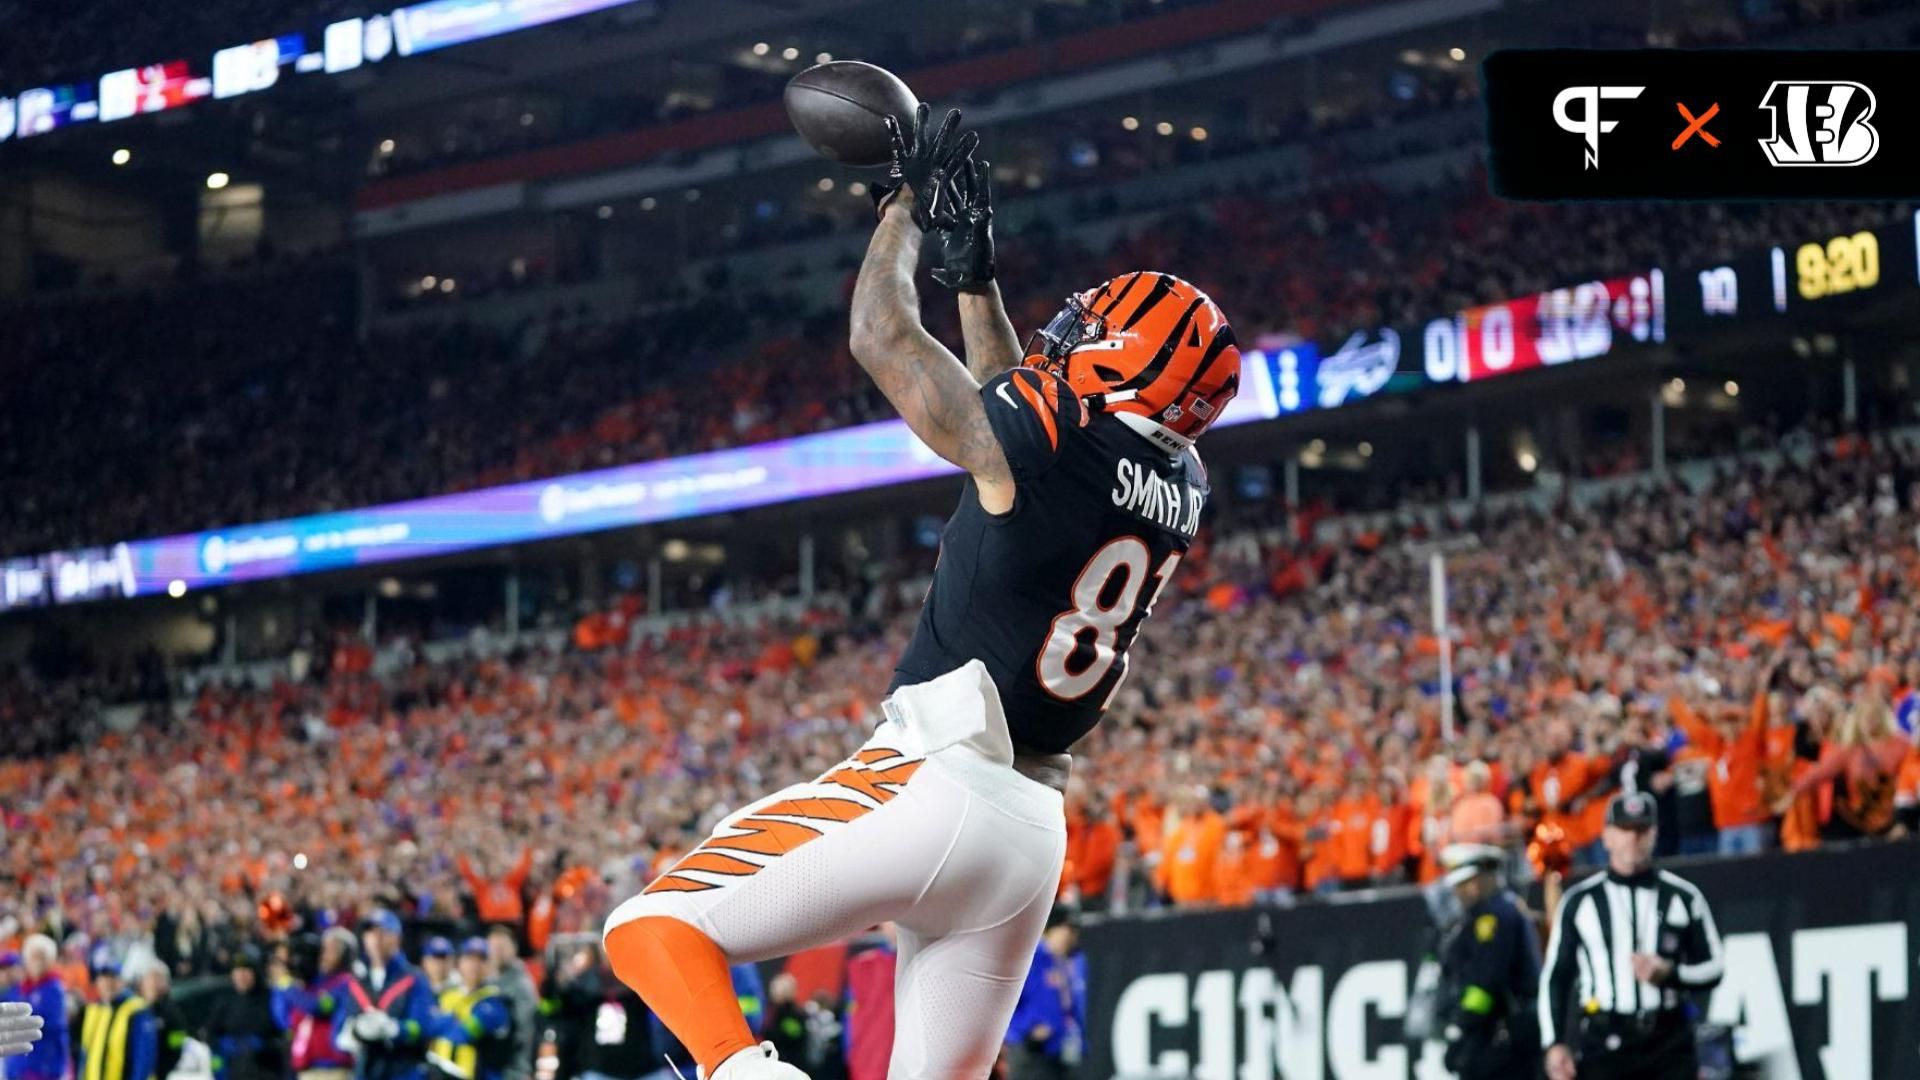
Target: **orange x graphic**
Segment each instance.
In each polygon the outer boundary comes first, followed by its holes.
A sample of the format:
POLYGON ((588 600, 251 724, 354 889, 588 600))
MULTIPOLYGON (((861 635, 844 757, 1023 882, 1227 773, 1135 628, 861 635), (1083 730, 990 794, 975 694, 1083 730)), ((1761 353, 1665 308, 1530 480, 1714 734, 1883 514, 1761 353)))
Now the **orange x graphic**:
POLYGON ((1684 104, 1676 102, 1676 106, 1681 116, 1688 121, 1688 125, 1671 144, 1671 149, 1677 150, 1691 137, 1697 133, 1710 147, 1719 147, 1720 141, 1703 126, 1718 113, 1720 107, 1716 101, 1703 114, 1696 118, 1684 104))

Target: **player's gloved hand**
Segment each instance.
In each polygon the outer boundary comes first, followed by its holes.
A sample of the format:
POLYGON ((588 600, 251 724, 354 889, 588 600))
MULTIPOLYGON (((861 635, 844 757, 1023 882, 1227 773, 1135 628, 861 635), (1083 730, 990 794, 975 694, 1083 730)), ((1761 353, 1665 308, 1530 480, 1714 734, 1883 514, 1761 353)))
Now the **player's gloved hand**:
POLYGON ((940 226, 941 258, 931 275, 939 284, 954 290, 977 289, 993 281, 995 270, 994 244, 992 235, 991 162, 968 159, 949 177, 949 202, 953 215, 953 223, 940 226))
POLYGON ((956 134, 962 113, 956 109, 950 110, 937 130, 929 126, 930 106, 923 102, 917 108, 911 131, 904 131, 893 116, 884 118, 893 145, 887 180, 872 187, 877 215, 883 215, 887 205, 902 186, 910 188, 914 194, 913 218, 923 233, 954 217, 948 204, 951 194, 946 178, 963 165, 979 142, 977 132, 956 134))
POLYGON ((27 1054, 43 1034, 43 1018, 33 1015, 30 1004, 23 1002, 0 1003, 0 1057, 12 1057, 27 1054))

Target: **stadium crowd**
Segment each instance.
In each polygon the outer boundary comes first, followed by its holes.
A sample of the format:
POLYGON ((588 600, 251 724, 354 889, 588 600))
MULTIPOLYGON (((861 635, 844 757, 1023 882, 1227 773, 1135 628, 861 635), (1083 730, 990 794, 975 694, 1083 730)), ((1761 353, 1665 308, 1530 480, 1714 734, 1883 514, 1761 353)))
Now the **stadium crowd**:
MULTIPOLYGON (((0 405, 0 496, 19 509, 0 529, 0 553, 23 554, 340 509, 712 449, 866 422, 891 414, 847 352, 843 308, 813 311, 761 279, 718 288, 608 322, 563 309, 502 331, 468 322, 363 335, 354 317, 356 282, 344 260, 322 258, 167 289, 37 303, 0 328, 0 358, 14 391, 0 405), (90 440, 65 437, 84 425, 90 440)), ((1016 326, 1041 326, 1067 294, 1144 265, 1189 275, 1230 313, 1245 341, 1278 330, 1325 339, 1599 276, 1718 261, 1787 236, 1820 235, 1882 220, 1898 209, 1857 203, 1750 206, 1529 206, 1493 201, 1479 176, 1449 178, 1418 199, 1345 177, 1302 197, 1249 186, 1135 229, 1101 252, 1076 242, 1072 229, 1040 228, 1003 242, 1002 274, 1016 326)), ((923 305, 931 329, 957 344, 957 313, 930 285, 923 305)))
MULTIPOLYGON (((145 667, 108 681, 21 671, 0 676, 0 718, 15 757, 0 760, 0 990, 70 1016, 72 1033, 5 1067, 5 1080, 151 1080, 200 1048, 215 1077, 399 1080, 640 1080, 677 1048, 607 971, 591 941, 606 910, 659 874, 744 799, 827 770, 877 721, 877 700, 913 624, 916 565, 773 616, 716 611, 655 627, 632 596, 583 614, 570 633, 429 654, 414 641, 359 642, 351 633, 266 686, 216 680, 164 703, 163 676, 145 667), (98 705, 134 691, 145 710, 129 729, 91 726, 98 705)), ((1490 509, 1441 525, 1332 519, 1324 507, 1245 509, 1211 522, 1137 649, 1140 675, 1077 754, 1061 905, 1079 911, 1306 903, 1325 893, 1431 881, 1446 843, 1480 840, 1592 865, 1606 798, 1628 786, 1656 794, 1667 854, 1743 853, 1908 836, 1919 827, 1920 446, 1832 432, 1790 440, 1787 460, 1719 465, 1705 484, 1644 480, 1581 500, 1490 509), (1445 689, 1424 612, 1428 551, 1445 550, 1456 618, 1445 689)), ((846 351, 842 315, 809 310, 762 282, 679 297, 612 324, 562 310, 503 332, 474 324, 363 334, 351 267, 331 257, 255 275, 37 304, 28 319, 0 320, 0 357, 15 391, 0 406, 0 551, 22 553, 381 502, 842 427, 889 415, 846 351)), ((1039 325, 1067 293, 1142 264, 1184 271, 1238 317, 1245 339, 1273 330, 1327 339, 1593 276, 1705 264, 1785 238, 1848 230, 1906 207, 1525 207, 1493 202, 1479 176, 1449 177, 1409 198, 1326 162, 1306 196, 1255 183, 1165 215, 1094 251, 1061 222, 1005 239, 1003 265, 1017 325, 1039 325)), ((881 939, 831 974, 735 972, 756 1028, 817 1077, 874 1075, 886 959, 881 939)), ((1024 1000, 1011 1044, 1029 1051, 1068 1027, 1072 1003, 1024 1000)), ((1041 967, 1073 964, 1068 926, 1048 932, 1041 967)), ((957 342, 953 313, 929 294, 931 325, 957 342)))
MULTIPOLYGON (((595 95, 547 100, 539 115, 515 107, 443 111, 399 139, 377 138, 368 154, 370 176, 391 176, 423 172, 626 132, 667 126, 687 118, 736 109, 777 98, 792 73, 814 62, 811 45, 794 62, 716 63, 652 85, 595 95)), ((890 30, 870 27, 859 47, 837 34, 801 36, 846 58, 852 49, 867 57, 883 56, 910 85, 925 69, 940 68, 949 80, 955 73, 948 63, 978 57, 986 60, 968 81, 970 92, 990 96, 998 91, 994 68, 1012 50, 1039 42, 1075 53, 1071 35, 1214 4, 1219 0, 1124 0, 1104 4, 991 2, 969 4, 964 29, 890 30)), ((1590 28, 1589 47, 1703 46, 1758 45, 1825 27, 1860 23, 1903 8, 1892 0, 1838 3, 1805 0, 1797 4, 1722 11, 1703 5, 1665 14, 1653 30, 1632 31, 1604 26, 1590 28)), ((1424 107, 1478 93, 1471 67, 1420 70, 1410 65, 1394 69, 1375 86, 1344 87, 1345 102, 1326 100, 1288 115, 1268 115, 1260 131, 1246 132, 1246 143, 1261 145, 1414 114, 1424 107)), ((1102 124, 1097 130, 1066 124, 1059 142, 1068 157, 1091 140, 1114 148, 1122 143, 1102 124)), ((1277 9, 1267 31, 1276 34, 1304 33, 1317 25, 1316 14, 1277 9)), ((1920 41, 1920 30, 1904 26, 1863 32, 1855 47, 1882 40, 1920 41)), ((1168 148, 1217 155, 1234 149, 1217 141, 1197 148, 1169 139, 1168 148)), ((1243 108, 1220 108, 1221 130, 1230 130, 1243 108)), ((1143 131, 1136 145, 1155 141, 1143 131)), ((1262 102, 1262 112, 1273 112, 1270 100, 1262 102)))
MULTIPOLYGON (((196 58, 203 67, 214 52, 240 41, 300 32, 313 41, 328 22, 376 13, 364 0, 227 0, 199 5, 189 14, 174 16, 128 0, 109 0, 80 11, 44 12, 22 9, 5 44, 0 44, 0 81, 11 90, 91 79, 111 70, 175 58, 196 58)), ((582 97, 562 123, 543 129, 539 142, 530 142, 522 125, 511 121, 498 129, 471 130, 426 160, 438 166, 471 157, 675 119, 688 114, 735 107, 777 97, 790 71, 770 65, 762 69, 721 61, 725 48, 715 47, 710 80, 690 80, 702 86, 702 93, 582 97)), ((914 34, 910 24, 888 32, 875 47, 914 66, 936 64, 1087 29, 1156 15, 1214 0, 1128 0, 1098 5, 999 2, 978 4, 967 28, 960 33, 914 34)), ((650 0, 655 8, 668 7, 674 0, 650 0)))
MULTIPOLYGON (((1722 465, 1699 487, 1645 480, 1583 501, 1489 511, 1439 527, 1324 520, 1313 510, 1213 524, 1180 569, 1177 604, 1164 604, 1138 644, 1141 675, 1077 754, 1062 900, 1087 910, 1274 902, 1434 877, 1434 854, 1450 839, 1565 849, 1589 864, 1605 796, 1628 785, 1657 794, 1673 851, 1728 854, 1906 834, 1920 824, 1920 755, 1908 733, 1920 666, 1920 447, 1897 438, 1803 437, 1806 455, 1722 465), (1449 552, 1456 736, 1444 738, 1434 640, 1425 628, 1426 551, 1441 542, 1449 552)), ((504 925, 535 954, 580 932, 696 843, 731 805, 832 766, 877 718, 876 702, 913 620, 909 587, 754 621, 707 615, 641 632, 635 600, 588 613, 565 640, 473 649, 437 662, 408 647, 384 659, 348 637, 304 674, 262 688, 214 683, 129 731, 97 733, 73 751, 1 763, 0 937, 42 931, 74 945, 73 964, 138 954, 182 977, 264 962, 292 931, 360 926, 376 910, 435 925, 504 925)))

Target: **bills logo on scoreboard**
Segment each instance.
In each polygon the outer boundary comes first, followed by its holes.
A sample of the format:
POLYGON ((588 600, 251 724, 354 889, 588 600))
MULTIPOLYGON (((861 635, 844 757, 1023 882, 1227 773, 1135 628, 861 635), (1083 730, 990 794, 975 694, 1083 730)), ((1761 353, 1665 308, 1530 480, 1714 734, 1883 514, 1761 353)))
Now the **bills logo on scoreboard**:
POLYGON ((1874 93, 1862 83, 1847 81, 1776 81, 1770 85, 1759 105, 1771 118, 1772 133, 1758 142, 1769 163, 1776 167, 1849 167, 1861 165, 1873 159, 1879 148, 1879 133, 1869 122, 1877 108, 1874 93))

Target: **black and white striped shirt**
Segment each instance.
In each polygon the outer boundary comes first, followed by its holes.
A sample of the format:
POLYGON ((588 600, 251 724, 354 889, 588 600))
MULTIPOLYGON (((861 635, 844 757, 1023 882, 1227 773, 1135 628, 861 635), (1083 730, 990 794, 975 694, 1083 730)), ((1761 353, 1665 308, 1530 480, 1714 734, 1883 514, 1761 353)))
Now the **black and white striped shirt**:
POLYGON ((1554 919, 1540 982, 1539 1001, 1543 1047, 1575 1042, 1581 1015, 1610 1013, 1630 1016, 1678 1008, 1681 990, 1708 990, 1721 980, 1724 970, 1721 940, 1704 896, 1694 885, 1667 871, 1650 871, 1630 877, 1608 871, 1579 882, 1565 892, 1554 919), (1671 974, 1657 986, 1635 980, 1631 958, 1636 952, 1655 955, 1674 964, 1671 974))

